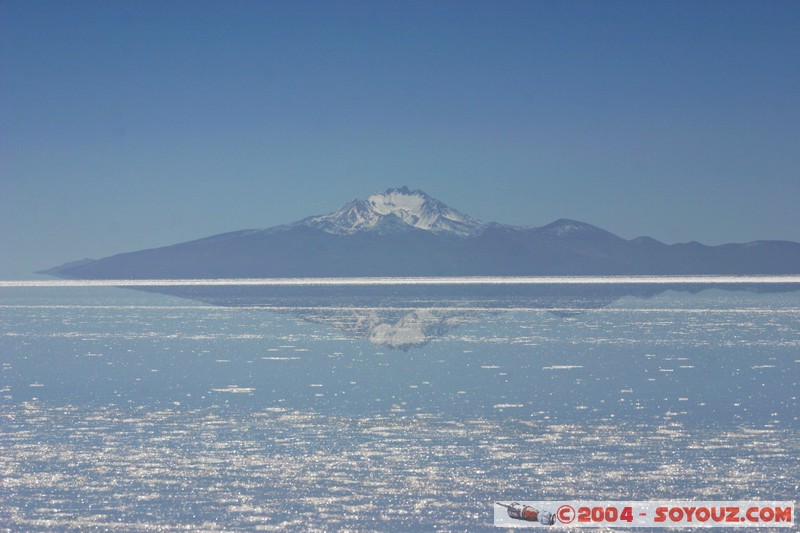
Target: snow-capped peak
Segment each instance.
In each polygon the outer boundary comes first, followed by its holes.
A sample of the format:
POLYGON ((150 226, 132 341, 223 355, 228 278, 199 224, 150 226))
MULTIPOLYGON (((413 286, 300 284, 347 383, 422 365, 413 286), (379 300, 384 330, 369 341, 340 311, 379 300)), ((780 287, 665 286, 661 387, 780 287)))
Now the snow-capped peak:
POLYGON ((406 226, 437 233, 450 233, 461 236, 473 235, 484 227, 483 223, 459 212, 419 190, 410 190, 406 187, 389 189, 382 193, 373 194, 365 200, 353 200, 338 210, 330 214, 306 219, 301 223, 335 234, 351 234, 362 231, 374 230, 381 231, 400 231, 406 226))
POLYGON ((392 213, 421 213, 425 202, 434 200, 421 191, 411 191, 404 187, 399 189, 390 189, 383 193, 377 193, 368 197, 367 201, 374 210, 380 214, 385 215, 392 213))

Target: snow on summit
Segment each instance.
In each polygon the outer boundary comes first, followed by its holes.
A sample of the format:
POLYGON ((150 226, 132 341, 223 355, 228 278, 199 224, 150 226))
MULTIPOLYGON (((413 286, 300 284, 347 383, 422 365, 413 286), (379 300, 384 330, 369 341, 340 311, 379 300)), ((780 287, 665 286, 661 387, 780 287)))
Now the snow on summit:
POLYGON ((393 213, 399 216, 406 215, 412 215, 421 216, 426 202, 433 200, 422 191, 410 191, 406 188, 400 189, 390 189, 383 193, 377 193, 368 197, 367 201, 373 210, 382 215, 386 215, 393 213))
POLYGON ((401 230, 406 226, 436 233, 450 233, 462 236, 472 236, 484 227, 483 223, 459 212, 419 190, 410 190, 406 187, 389 189, 382 193, 373 194, 365 200, 354 200, 331 214, 307 218, 301 223, 335 234, 351 234, 363 231, 384 231, 388 229, 401 230))

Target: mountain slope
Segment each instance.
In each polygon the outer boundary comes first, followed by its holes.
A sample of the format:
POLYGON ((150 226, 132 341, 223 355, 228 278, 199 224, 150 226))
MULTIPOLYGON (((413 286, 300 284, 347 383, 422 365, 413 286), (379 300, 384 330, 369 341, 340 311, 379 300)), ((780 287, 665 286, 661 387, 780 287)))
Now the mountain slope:
POLYGON ((332 214, 310 217, 294 223, 263 230, 244 230, 154 249, 121 254, 94 261, 84 261, 50 269, 46 273, 66 278, 107 279, 391 276, 689 274, 800 274, 800 244, 783 241, 760 241, 711 247, 696 243, 668 245, 644 236, 628 241, 587 223, 562 219, 540 228, 527 228, 480 222, 423 193, 402 187, 350 202, 332 214))

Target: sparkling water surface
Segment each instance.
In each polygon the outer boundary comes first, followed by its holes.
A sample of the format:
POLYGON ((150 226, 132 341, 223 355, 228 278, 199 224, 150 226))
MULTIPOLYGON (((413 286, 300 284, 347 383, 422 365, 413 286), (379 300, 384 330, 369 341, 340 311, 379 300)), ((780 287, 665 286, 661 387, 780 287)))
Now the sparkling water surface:
POLYGON ((573 289, 566 299, 520 299, 494 288, 432 295, 425 287, 373 294, 351 287, 317 295, 283 292, 266 303, 246 287, 225 293, 192 293, 193 299, 110 287, 7 287, 0 289, 0 446, 0 526, 12 529, 226 530, 341 529, 378 530, 491 530, 493 500, 595 499, 796 500, 800 490, 800 412, 797 399, 800 374, 800 292, 757 292, 713 289, 609 296, 573 289))

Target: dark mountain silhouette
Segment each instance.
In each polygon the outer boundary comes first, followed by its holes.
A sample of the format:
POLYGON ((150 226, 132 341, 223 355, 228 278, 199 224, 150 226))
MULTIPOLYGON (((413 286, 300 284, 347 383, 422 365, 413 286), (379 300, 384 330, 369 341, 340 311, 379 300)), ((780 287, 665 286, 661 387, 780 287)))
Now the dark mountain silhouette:
POLYGON ((800 274, 800 243, 784 241, 758 241, 709 247, 696 242, 668 245, 648 237, 626 240, 592 225, 564 218, 542 227, 520 227, 482 222, 463 214, 420 191, 403 187, 351 202, 329 215, 310 217, 294 223, 262 230, 242 230, 164 247, 121 254, 97 260, 70 263, 41 272, 63 278, 86 279, 144 279, 387 276, 558 275, 723 275, 800 274))

